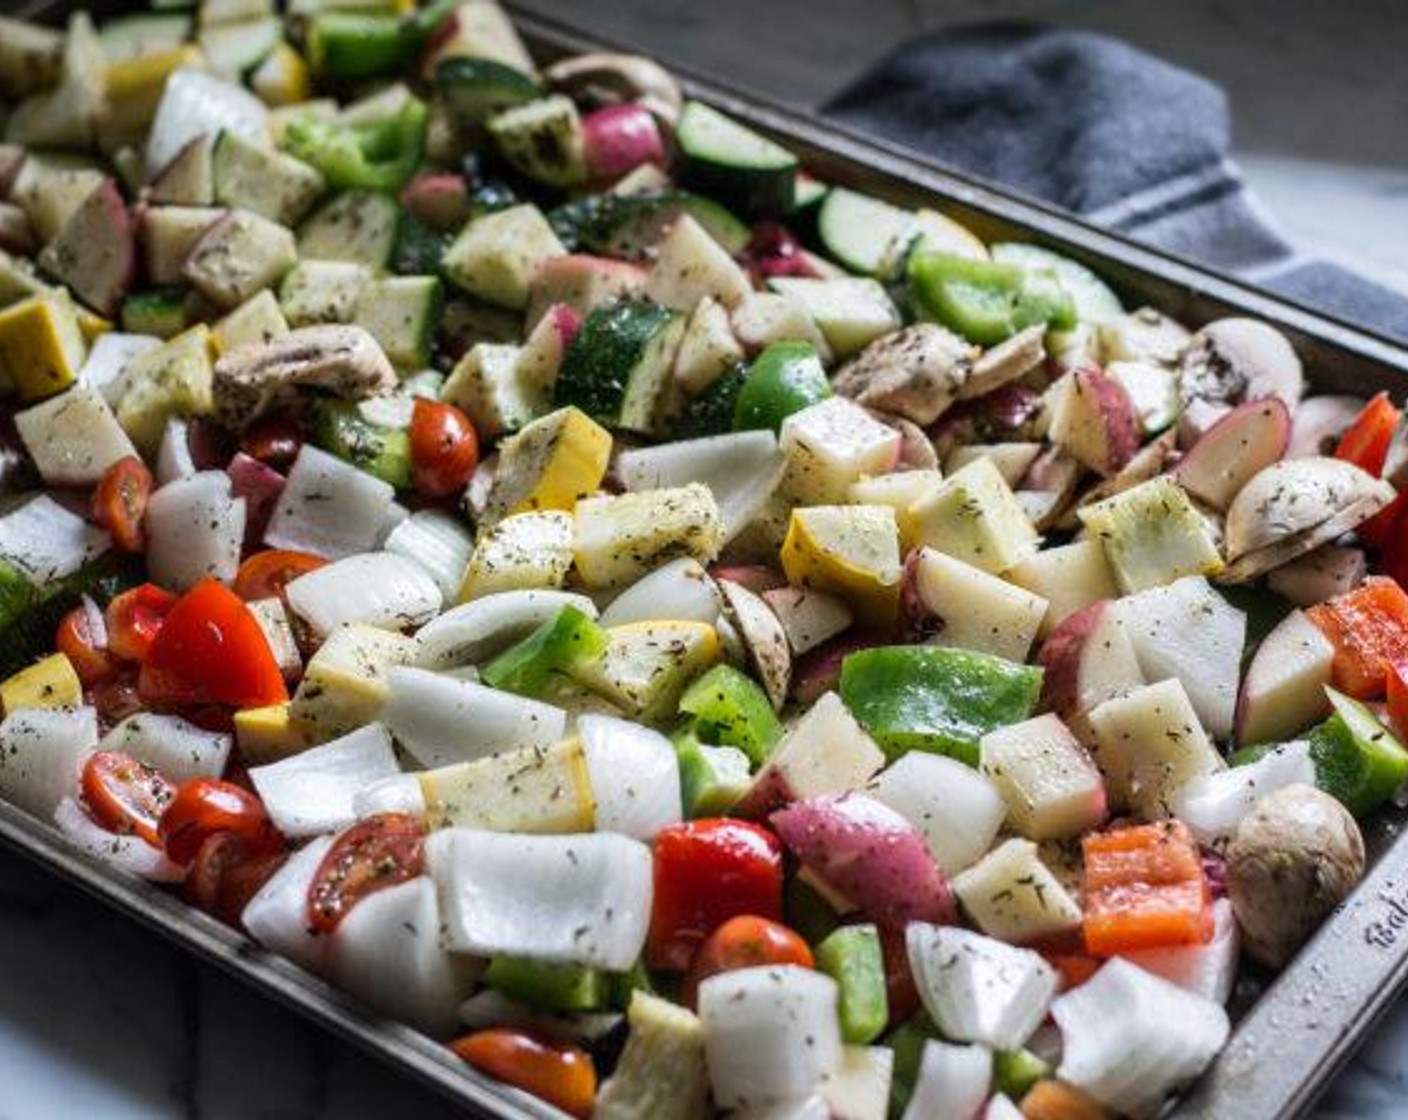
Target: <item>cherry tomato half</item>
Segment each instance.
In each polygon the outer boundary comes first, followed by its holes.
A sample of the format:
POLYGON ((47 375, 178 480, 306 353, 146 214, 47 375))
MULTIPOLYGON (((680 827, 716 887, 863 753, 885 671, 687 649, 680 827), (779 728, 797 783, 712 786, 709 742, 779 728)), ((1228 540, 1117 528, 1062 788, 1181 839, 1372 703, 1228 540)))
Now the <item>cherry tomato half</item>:
POLYGON ((126 661, 143 662, 167 616, 177 600, 176 596, 154 584, 146 583, 119 595, 109 602, 105 612, 109 651, 126 661))
POLYGON ((810 968, 815 967, 812 951, 804 939, 788 927, 776 921, 751 915, 741 915, 724 922, 707 938, 694 958, 682 994, 684 1002, 692 1008, 695 1004, 699 984, 711 976, 728 971, 756 966, 790 964, 810 968))
POLYGON ((231 926, 238 928, 243 911, 253 897, 288 858, 284 851, 258 851, 233 832, 218 832, 204 839, 188 871, 183 886, 183 895, 191 904, 231 926))
POLYGON ((68 612, 60 622, 55 634, 55 649, 67 657, 84 686, 91 686, 110 680, 118 674, 122 663, 108 651, 106 625, 98 608, 88 602, 68 612))
POLYGON ((425 398, 416 398, 409 433, 414 486, 424 495, 434 498, 447 497, 463 490, 478 463, 479 447, 477 433, 471 420, 458 408, 450 404, 425 398))
POLYGON ((140 458, 128 455, 107 468, 95 491, 94 500, 94 518, 110 533, 117 548, 127 552, 141 552, 144 545, 143 522, 149 498, 154 487, 154 480, 151 472, 140 458))
POLYGON ((579 1047, 518 1029, 496 1028, 475 1032, 452 1042, 449 1047, 461 1058, 477 1069, 536 1096, 575 1117, 591 1117, 596 1093, 596 1073, 591 1057, 579 1047))
POLYGON ((330 934, 358 901, 370 894, 419 876, 423 872, 425 829, 423 823, 409 814, 386 812, 367 817, 346 829, 337 837, 316 871, 308 892, 308 909, 311 928, 330 934))
POLYGON ((159 837, 169 857, 176 863, 186 864, 192 861, 208 838, 218 833, 230 833, 243 841, 251 853, 264 853, 279 850, 282 841, 258 798, 238 785, 218 779, 195 778, 181 784, 160 820, 159 837))
POLYGON ((236 595, 248 602, 282 596, 285 587, 295 578, 328 564, 327 560, 314 554, 291 550, 267 550, 253 554, 241 563, 232 586, 236 595))
POLYGON ((271 412, 253 421, 242 436, 239 449, 249 456, 277 470, 281 470, 291 464, 297 456, 305 439, 303 424, 297 416, 287 412, 271 412))
POLYGON ((135 834, 152 845, 160 845, 159 822, 176 794, 176 787, 155 768, 120 751, 100 751, 90 756, 83 769, 82 788, 84 798, 95 819, 110 831, 124 835, 135 834))

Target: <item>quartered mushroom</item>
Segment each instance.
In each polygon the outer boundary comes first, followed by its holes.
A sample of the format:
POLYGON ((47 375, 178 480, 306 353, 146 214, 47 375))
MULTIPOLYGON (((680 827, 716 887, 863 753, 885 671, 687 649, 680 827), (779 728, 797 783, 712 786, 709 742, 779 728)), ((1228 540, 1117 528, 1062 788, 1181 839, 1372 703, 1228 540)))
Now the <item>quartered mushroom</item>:
POLYGON ((1277 462, 1257 473, 1237 495, 1226 512, 1225 543, 1228 565, 1217 578, 1228 583, 1243 583, 1284 564, 1355 528, 1389 503, 1396 496, 1392 486, 1347 462, 1321 456, 1277 462))
POLYGON ((737 627, 750 661, 775 709, 780 710, 786 701, 792 673, 792 655, 787 635, 778 617, 762 598, 737 583, 724 579, 718 585, 726 603, 728 618, 737 627))
POLYGON ((217 421, 238 432, 260 415, 311 390, 351 400, 364 399, 393 391, 399 383, 394 369, 374 337, 362 327, 347 325, 319 325, 298 329, 266 342, 250 343, 222 355, 214 366, 214 395, 217 421))
POLYGON ((933 423, 956 399, 980 355, 979 348, 947 329, 932 323, 918 323, 876 340, 839 371, 833 380, 834 391, 867 407, 904 418, 924 427, 933 423))
POLYGON ((1046 324, 1038 324, 1021 331, 999 344, 985 351, 973 364, 968 376, 958 388, 957 395, 959 400, 968 400, 983 396, 1015 381, 1046 360, 1047 353, 1045 344, 1046 324))
POLYGON ((1233 407, 1244 402, 1276 396, 1294 411, 1305 389, 1301 361, 1283 334, 1264 322, 1240 317, 1211 322, 1191 337, 1179 363, 1179 387, 1184 409, 1180 422, 1180 442, 1188 447, 1233 407))
POLYGON ((677 120, 683 101, 679 85, 670 73, 650 59, 636 55, 608 52, 594 52, 563 59, 550 67, 543 73, 549 85, 556 90, 566 94, 587 109, 629 102, 641 104, 657 117, 672 125, 677 120))
POLYGON ((1344 395, 1323 395, 1306 398, 1294 409, 1291 438, 1284 458, 1290 459, 1331 454, 1340 437, 1366 403, 1362 398, 1344 395))
POLYGON ((1013 494, 1037 530, 1043 532, 1059 523, 1070 507, 1081 473, 1080 465, 1060 448, 1051 447, 1039 455, 1028 469, 1013 494))

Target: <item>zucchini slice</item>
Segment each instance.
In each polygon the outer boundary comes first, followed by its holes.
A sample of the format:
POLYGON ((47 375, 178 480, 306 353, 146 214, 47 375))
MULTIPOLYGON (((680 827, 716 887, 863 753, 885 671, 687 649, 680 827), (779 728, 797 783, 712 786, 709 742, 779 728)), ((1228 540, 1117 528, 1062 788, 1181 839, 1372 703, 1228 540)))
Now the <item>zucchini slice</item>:
POLYGON ((913 213, 880 200, 837 186, 829 191, 821 203, 818 219, 818 233, 827 253, 850 271, 878 277, 882 275, 895 242, 914 226, 915 218, 913 213))
POLYGON ((675 134, 681 155, 681 180, 685 185, 730 204, 749 216, 774 216, 791 211, 795 202, 795 186, 798 160, 790 151, 703 103, 691 101, 684 105, 675 134))
POLYGON ((649 302, 622 302, 597 309, 588 316, 566 354, 556 384, 556 405, 574 405, 606 425, 646 433, 655 431, 670 385, 673 359, 685 326, 685 316, 649 302))
POLYGON ((547 216, 557 235, 570 252, 582 249, 616 258, 639 259, 660 240, 681 214, 689 214, 734 257, 741 252, 752 236, 749 227, 724 206, 708 198, 682 191, 665 191, 626 196, 607 194, 594 195, 556 208, 547 216))

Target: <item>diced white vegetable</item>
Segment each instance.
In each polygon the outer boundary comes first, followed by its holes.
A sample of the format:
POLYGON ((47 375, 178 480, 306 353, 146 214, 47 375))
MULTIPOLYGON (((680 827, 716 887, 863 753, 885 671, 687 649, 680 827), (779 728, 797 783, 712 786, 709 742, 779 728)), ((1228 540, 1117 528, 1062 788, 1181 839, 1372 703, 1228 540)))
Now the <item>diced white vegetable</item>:
POLYGON ((897 811, 923 833, 932 855, 945 875, 952 876, 973 864, 990 848, 1002 824, 1007 809, 993 784, 975 769, 947 756, 916 751, 910 752, 882 771, 867 787, 870 794, 897 811))
POLYGON ((1185 491, 1171 478, 1161 475, 1076 511, 1089 535, 1101 541, 1114 574, 1123 592, 1134 592, 1167 584, 1185 576, 1217 573, 1224 562, 1203 516, 1196 510, 1185 491))
POLYGON ((1019 1048, 1045 1017, 1058 983, 1058 974, 1040 955, 961 928, 912 922, 905 931, 909 962, 923 1004, 946 1037, 962 1042, 980 1042, 1002 1050, 1019 1048))
POLYGON ((46 494, 41 494, 0 517, 0 556, 42 586, 71 575, 89 561, 107 550, 110 545, 109 536, 56 502, 46 494))
POLYGON ((881 1045, 870 1046, 845 1045, 838 1067, 828 1076, 822 1087, 822 1094, 834 1120, 886 1120, 893 1074, 894 1052, 890 1047, 881 1045))
POLYGON ((42 820, 49 821, 63 798, 77 797, 82 766, 99 739, 95 709, 82 707, 74 709, 19 709, 9 714, 0 725, 0 796, 42 820))
POLYGON ((821 973, 791 964, 740 969, 714 975, 699 985, 699 1016, 704 1028, 706 1056, 715 1104, 729 1109, 804 1097, 820 1088, 825 1078, 839 1067, 841 1058, 836 981, 821 973))
POLYGON ((695 397, 712 384, 729 369, 744 359, 744 352, 731 327, 727 310, 718 300, 706 298, 699 301, 690 316, 673 363, 673 378, 678 385, 688 396, 695 397))
MULTIPOLYGON (((470 1030, 500 1027, 519 1028, 544 1033, 588 1046, 619 1030, 623 1017, 619 1012, 597 1012, 553 1013, 536 1007, 491 988, 484 988, 461 1004, 458 1012, 460 1022, 470 1030)), ((669 1007, 691 1014, 683 1008, 671 1002, 669 1007)), ((630 1037, 636 1036, 633 1029, 630 1037)))
POLYGON ((371 723, 338 739, 272 764, 251 768, 248 773, 273 822, 286 836, 305 837, 341 828, 356 819, 353 803, 356 794, 367 786, 399 772, 389 732, 379 723, 371 723))
POLYGON ((458 593, 460 599, 466 601, 501 592, 538 589, 551 590, 561 588, 572 566, 574 555, 574 524, 572 516, 559 510, 542 510, 511 515, 481 530, 458 593))
POLYGON ((1024 1120, 1024 1115, 1021 1110, 1010 1098, 1003 1094, 996 1094, 989 1100, 982 1114, 982 1120, 1024 1120))
POLYGON ((1208 943, 1133 951, 1120 954, 1124 959, 1186 990, 1220 1005, 1225 1005, 1231 995, 1238 969, 1240 950, 1240 933, 1230 899, 1222 898, 1213 902, 1214 935, 1208 943))
POLYGON ((147 539, 147 564, 152 579, 161 586, 178 592, 185 590, 209 576, 227 583, 233 580, 239 566, 245 528, 246 502, 232 496, 230 477, 223 471, 205 471, 160 487, 150 497, 144 522, 147 539))
POLYGON ((323 859, 333 844, 333 836, 319 836, 292 854, 247 904, 241 915, 241 924, 256 941, 273 952, 315 972, 323 969, 331 939, 310 928, 308 896, 312 881, 323 859))
POLYGON ((257 622, 284 679, 290 681, 296 679, 303 669, 303 659, 288 612, 281 598, 273 597, 259 600, 246 601, 246 607, 257 622))
POLYGON ((724 606, 716 583, 695 559, 684 557, 665 564, 628 587, 605 608, 600 619, 602 625, 610 627, 636 622, 647 622, 661 620, 715 623, 724 606))
POLYGON ((652 841, 661 828, 680 821, 683 815, 678 758, 670 741, 658 732, 629 721, 598 715, 583 715, 577 720, 576 730, 582 744, 596 806, 596 827, 598 831, 616 832, 644 841, 652 841))
POLYGON ((1315 768, 1310 756, 1308 742, 1302 740, 1286 743, 1272 748, 1254 762, 1195 777, 1184 786, 1175 805, 1174 812, 1200 842, 1207 844, 1230 838, 1240 822, 1264 796, 1293 783, 1315 785, 1315 768))
POLYGON ((200 137, 227 131, 257 143, 268 143, 269 114, 264 104, 241 86, 192 68, 180 68, 167 79, 148 135, 145 154, 148 175, 156 175, 190 142, 200 137))
POLYGON ((109 731, 99 743, 99 749, 120 751, 154 767, 173 782, 180 783, 195 777, 218 777, 222 775, 232 747, 232 735, 203 729, 178 716, 151 712, 140 712, 127 717, 109 731))
POLYGON ((730 307, 742 301, 752 290, 747 276, 726 250, 693 218, 686 213, 676 220, 658 245, 646 280, 645 297, 664 306, 690 312, 704 297, 711 297, 730 307))
POLYGON ((166 422, 159 449, 155 472, 156 480, 160 486, 193 476, 199 472, 190 450, 189 425, 184 417, 172 416, 166 422))
POLYGON ((419 563, 434 579, 445 602, 453 601, 458 591, 474 547, 473 536, 463 522, 452 515, 439 510, 428 509, 415 512, 391 530, 383 545, 385 551, 402 555, 419 563))
POLYGON ((787 493, 798 502, 816 505, 845 502, 849 486, 866 475, 885 474, 894 468, 899 459, 902 437, 898 431, 874 419, 864 408, 847 398, 834 396, 789 415, 783 423, 779 444, 788 461, 783 484, 787 493))
POLYGON ((1100 600, 1117 598, 1120 593, 1100 540, 1090 539, 1039 551, 1006 573, 1006 578, 1048 600, 1048 610, 1042 621, 1039 636, 1044 637, 1057 625, 1076 611, 1100 600))
POLYGON ((1246 615, 1220 596, 1202 576, 1189 576, 1167 586, 1149 589, 1121 600, 1118 609, 1146 680, 1153 682, 1175 677, 1183 681, 1189 699, 1208 733, 1221 740, 1232 732, 1246 628, 1246 615))
POLYGON ((358 623, 394 630, 403 630, 423 624, 435 616, 442 604, 441 591, 428 571, 417 562, 394 552, 373 552, 345 557, 293 579, 285 588, 290 608, 320 634, 329 634, 341 624, 358 623))
POLYGON ((1170 678, 1107 700, 1089 713, 1089 720, 1096 742, 1096 759, 1104 776, 1112 807, 1128 807, 1148 821, 1170 817, 1189 783, 1201 775, 1213 774, 1226 765, 1206 734, 1179 678, 1170 678))
POLYGON ((1006 801, 1008 827, 1031 840, 1075 838, 1102 823, 1108 815, 1103 777, 1081 743, 1055 714, 1049 713, 986 733, 980 741, 981 769, 1006 801))
POLYGON ((391 669, 386 676, 388 696, 380 716, 400 744, 426 766, 441 766, 482 757, 520 747, 547 747, 564 736, 567 715, 560 709, 533 699, 417 668, 399 667, 391 669))
POLYGON ((394 487, 309 444, 304 444, 292 467, 265 534, 265 542, 269 547, 307 551, 333 559, 370 550, 379 538, 388 509, 393 504, 394 487))
POLYGON ((903 1116, 903 1120, 975 1120, 988 1096, 992 1076, 993 1054, 989 1047, 982 1045, 957 1045, 929 1039, 924 1045, 918 1077, 913 1094, 903 1116))
POLYGON ((776 292, 751 292, 744 297, 738 305, 731 309, 730 322, 733 333, 746 351, 753 353, 777 341, 801 341, 811 344, 823 364, 829 364, 832 358, 830 346, 807 310, 792 297, 776 292))
POLYGON ((1093 978, 1057 999, 1050 1010, 1062 1032, 1063 1054, 1057 1076, 1080 1088, 1113 1110, 1138 1118, 1155 1116, 1169 1093, 1199 1075, 1228 1039, 1229 1020, 1221 1005, 1179 988, 1129 962, 1116 958, 1104 965, 1093 978))
POLYGON ((1335 648, 1322 631, 1300 610, 1291 611, 1259 644, 1245 674, 1236 709, 1236 741, 1243 745, 1277 740, 1299 733, 1328 712, 1330 706, 1323 687, 1330 682, 1335 648))
POLYGON ((813 319, 839 361, 857 352, 875 339, 899 329, 902 324, 899 313, 882 285, 871 277, 846 277, 828 279, 780 277, 769 280, 769 287, 790 297, 800 304, 813 319))
POLYGON ((53 814, 54 823, 72 843, 91 856, 122 871, 152 882, 175 883, 185 878, 185 869, 171 862, 163 850, 134 835, 120 835, 103 828, 91 818, 73 797, 64 797, 53 814))
POLYGON ((912 505, 909 511, 917 541, 992 574, 1000 574, 1023 562, 1038 550, 1039 539, 1035 529, 995 465, 987 458, 978 459, 960 469, 912 505))
POLYGON ((817 795, 861 788, 883 765, 886 757, 833 691, 822 695, 789 730, 757 775, 739 810, 746 815, 763 812, 780 804, 817 795))
POLYGON ((459 1004, 471 993, 478 969, 473 959, 451 955, 439 942, 440 915, 435 885, 429 877, 422 876, 373 893, 361 900, 339 923, 331 939, 330 972, 339 984, 381 1013, 441 1039, 456 1029, 459 1004))
POLYGON ((1049 606, 1045 599, 973 565, 928 547, 919 549, 907 564, 907 574, 917 601, 938 624, 930 643, 990 653, 1019 663, 1025 662, 1049 606))
POLYGON ((135 448, 107 402, 97 390, 81 383, 66 391, 14 414, 15 429, 45 484, 52 486, 93 486, 100 480, 107 468, 117 461, 136 454, 135 448))
POLYGON ((109 331, 99 335, 93 342, 78 375, 79 382, 98 391, 110 405, 115 405, 121 394, 123 384, 122 377, 129 362, 136 357, 159 346, 162 340, 153 336, 109 331))
POLYGON ((416 635, 418 650, 415 664, 428 669, 447 669, 458 665, 478 663, 526 636, 544 622, 554 617, 565 607, 572 607, 592 619, 597 619, 597 608, 593 601, 584 595, 554 590, 525 590, 496 593, 452 608, 425 625, 416 635))
POLYGON ((1026 943, 1073 929, 1081 922, 1081 907, 1041 860, 1035 842, 1014 838, 1001 843, 975 864, 954 878, 952 886, 966 913, 984 934, 1011 943, 1026 943))
POLYGON ((724 544, 733 539, 746 525, 757 518, 782 477, 786 460, 772 432, 763 430, 731 433, 623 451, 617 458, 615 473, 626 490, 642 491, 684 486, 697 481, 709 488, 717 504, 722 525, 724 544))
POLYGON ((539 960, 568 961, 621 971, 632 967, 643 949, 650 916, 653 888, 653 865, 650 847, 628 837, 607 833, 566 836, 530 836, 453 828, 434 833, 426 844, 427 868, 437 883, 444 922, 442 941, 452 950, 483 955, 507 953, 539 960))
POLYGON ((793 654, 799 655, 817 647, 848 628, 853 622, 852 611, 842 599, 814 589, 789 586, 762 591, 761 597, 777 616, 793 654))

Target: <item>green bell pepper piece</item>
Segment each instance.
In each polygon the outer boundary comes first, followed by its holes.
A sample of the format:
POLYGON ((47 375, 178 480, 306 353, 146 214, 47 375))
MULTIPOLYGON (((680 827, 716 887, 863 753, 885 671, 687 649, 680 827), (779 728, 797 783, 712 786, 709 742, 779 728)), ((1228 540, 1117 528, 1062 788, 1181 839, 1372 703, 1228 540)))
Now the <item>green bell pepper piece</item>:
POLYGON ((887 646, 858 651, 844 658, 840 679, 840 695, 845 704, 891 759, 913 749, 947 754, 976 767, 980 739, 986 732, 1028 719, 1039 697, 1043 673, 1039 667, 1020 665, 995 656, 974 651, 928 646, 887 646))
POLYGON ((1036 1082, 1052 1075, 1054 1067, 1027 1049, 1007 1051, 998 1051, 994 1056, 993 1079, 995 1091, 1002 1093, 1015 1100, 1020 1100, 1036 1082))
POLYGON ((889 1016, 883 955, 877 929, 873 924, 841 926, 818 945, 815 951, 816 968, 836 980, 839 990, 839 1015, 842 1039, 849 1044, 866 1045, 873 1041, 885 1028, 889 1016))
POLYGON ((606 984, 605 1001, 607 1006, 624 1011, 628 1009, 634 995, 637 991, 652 995, 656 994, 656 989, 652 978, 648 970, 642 962, 638 960, 629 971, 604 973, 606 984))
POLYGON ((1356 817, 1365 816, 1387 801, 1408 776, 1408 751, 1374 716, 1362 703, 1327 687, 1326 691, 1335 712, 1309 734, 1310 754, 1316 770, 1316 783, 1321 789, 1335 797, 1356 817))
POLYGON ((609 977, 600 970, 579 964, 551 962, 499 955, 491 960, 484 974, 484 981, 488 986, 540 1009, 561 1012, 581 1012, 601 1009, 606 1004, 610 991, 609 977))
POLYGON ((428 113, 423 102, 411 97, 395 114, 380 120, 348 124, 302 115, 289 122, 285 135, 285 146, 290 153, 321 170, 332 188, 394 191, 404 185, 417 170, 423 157, 428 113))
POLYGON ((908 264, 909 281, 917 304, 924 314, 981 346, 996 345, 1026 327, 1043 322, 1056 329, 1070 329, 1078 325, 1074 302, 1051 271, 965 257, 939 252, 925 252, 912 255, 908 264))
POLYGON ((530 635, 498 655, 482 669, 482 680, 486 685, 527 696, 541 696, 556 674, 564 674, 576 666, 599 657, 607 646, 607 636, 601 627, 579 610, 571 606, 563 608, 552 618, 539 625, 530 635))
POLYGON ((797 341, 781 341, 770 344, 757 357, 749 368, 735 403, 733 426, 735 430, 767 429, 778 432, 787 416, 831 396, 832 390, 818 355, 810 344, 797 341))
POLYGON ((317 402, 311 411, 311 440, 315 445, 399 489, 411 487, 411 458, 409 438, 405 430, 380 426, 364 418, 355 402, 326 398, 317 402))
POLYGON ((924 1047, 927 1041, 941 1039, 937 1029, 926 1013, 921 1011, 889 1034, 884 1041, 894 1053, 890 1094, 890 1116, 903 1116, 913 1094, 919 1075, 924 1047))
POLYGON ((782 727, 765 692, 753 679, 732 666, 721 664, 710 669, 687 688, 679 702, 680 711, 693 717, 692 726, 703 742, 740 748, 755 767, 764 762, 782 735, 782 727))
POLYGON ((722 816, 743 797, 752 782, 748 759, 745 753, 737 748, 713 746, 701 742, 693 727, 685 727, 673 737, 680 769, 682 802, 685 817, 692 819, 722 816))
POLYGON ((338 81, 352 81, 392 74, 402 69, 419 48, 421 37, 413 22, 392 15, 330 11, 317 14, 309 21, 306 39, 309 64, 314 73, 321 77, 338 81))

